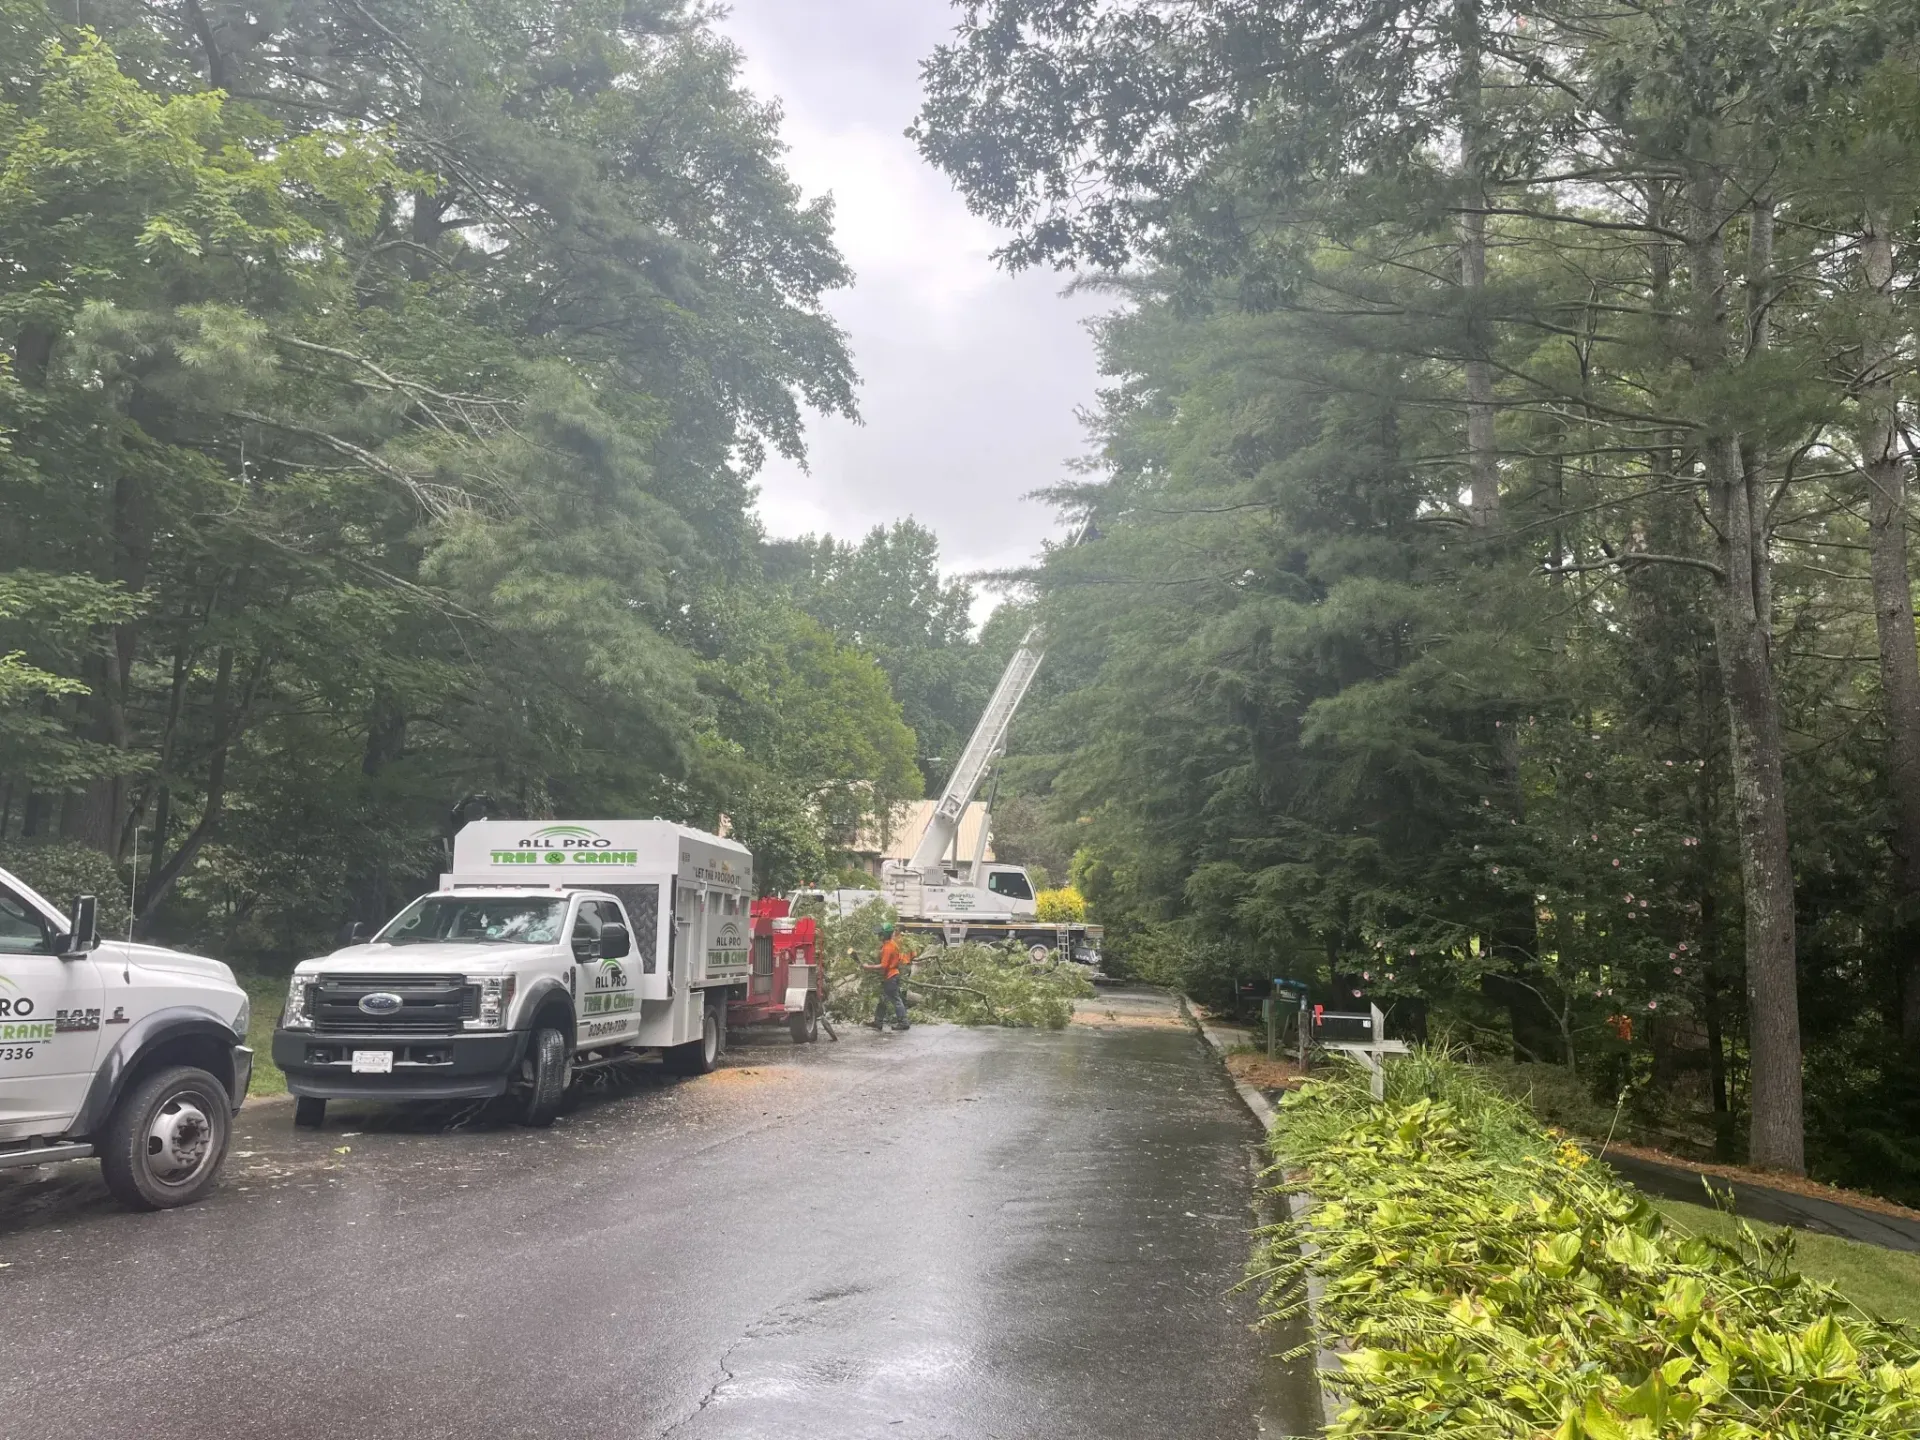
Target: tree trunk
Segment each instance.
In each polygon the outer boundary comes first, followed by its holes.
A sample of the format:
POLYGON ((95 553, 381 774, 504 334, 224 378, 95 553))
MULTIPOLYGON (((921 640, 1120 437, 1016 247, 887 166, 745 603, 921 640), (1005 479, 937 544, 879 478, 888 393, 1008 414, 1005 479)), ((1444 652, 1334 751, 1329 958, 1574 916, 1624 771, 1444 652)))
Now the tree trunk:
POLYGON ((265 652, 256 656, 248 668, 237 699, 233 695, 236 657, 231 647, 222 647, 218 656, 212 704, 211 747, 205 797, 200 818, 175 851, 162 863, 155 863, 152 877, 136 918, 137 925, 145 924, 214 832, 224 812, 228 767, 233 747, 239 743, 270 662, 265 652))
POLYGON ((196 0, 187 0, 184 11, 190 31, 201 48, 207 67, 209 89, 226 90, 230 85, 230 68, 227 55, 219 43, 214 25, 196 0))
MULTIPOLYGON (((1771 663, 1765 516, 1754 513, 1765 497, 1753 487, 1757 468, 1746 463, 1737 424, 1724 420, 1704 426, 1700 454, 1721 574, 1715 586, 1714 629, 1728 714, 1736 832, 1739 839, 1745 915, 1745 944, 1751 1066, 1751 1162, 1760 1167, 1801 1174, 1804 1169, 1804 1133, 1794 900, 1785 804, 1783 736, 1771 663)), ((1724 378, 1736 358, 1727 336, 1727 278, 1717 179, 1699 179, 1694 186, 1689 245, 1694 313, 1691 362, 1704 378, 1724 378)), ((1770 224, 1756 223, 1749 285, 1768 285, 1770 224)))
POLYGON ((1911 1051, 1920 1050, 1920 889, 1920 650, 1917 646, 1906 538, 1905 473, 1900 451, 1895 375, 1898 358, 1892 290, 1894 265, 1889 216, 1869 215, 1862 241, 1862 258, 1868 292, 1868 330, 1862 352, 1860 452, 1868 490, 1870 563, 1887 742, 1887 775, 1892 801, 1895 902, 1894 950, 1900 964, 1900 1019, 1903 1044, 1911 1051))
MULTIPOLYGON (((119 860, 118 845, 127 782, 124 774, 117 772, 88 782, 83 789, 66 795, 60 826, 61 837, 97 849, 119 860)), ((103 749, 117 753, 125 752, 128 734, 124 704, 111 662, 92 656, 82 671, 91 692, 85 699, 86 721, 82 732, 86 739, 103 749)))
MULTIPOLYGON (((1742 444, 1742 462, 1748 493, 1747 510, 1753 568, 1754 608, 1771 649, 1773 591, 1770 558, 1770 523, 1773 497, 1769 460, 1764 448, 1756 443, 1742 444)), ((1772 200, 1757 197, 1750 211, 1750 240, 1747 284, 1748 358, 1769 350, 1775 213, 1772 200)))
POLYGON ((1714 620, 1728 710, 1736 830, 1739 836, 1745 911, 1746 976, 1752 1063, 1751 1159, 1757 1166, 1799 1173, 1804 1169, 1800 1029, 1798 1011, 1794 898, 1786 822, 1782 733, 1771 666, 1768 628, 1759 610, 1758 576, 1767 559, 1753 551, 1748 477, 1735 440, 1723 437, 1705 446, 1711 514, 1722 536, 1718 547, 1726 578, 1718 585, 1714 620))
MULTIPOLYGON (((377 686, 366 719, 366 732, 361 769, 367 784, 365 791, 369 808, 377 808, 380 776, 405 757, 408 734, 408 717, 402 699, 384 686, 377 686)), ((371 862, 360 860, 349 865, 347 881, 347 921, 358 920, 375 927, 391 916, 393 906, 392 881, 383 852, 378 852, 371 862)))
MULTIPOLYGON (((1732 1110, 1726 1063, 1724 1005, 1717 907, 1714 879, 1719 870, 1719 857, 1712 839, 1714 829, 1713 804, 1716 785, 1708 769, 1704 765, 1697 773, 1696 806, 1700 845, 1694 871, 1697 885, 1699 925, 1692 962, 1699 968, 1702 1012, 1708 1040, 1711 1101, 1719 1129, 1719 1118, 1732 1110)), ((1706 702, 1717 708, 1718 696, 1706 702)))
POLYGON ((413 208, 408 236, 415 248, 407 250, 403 264, 409 279, 417 283, 424 283, 432 278, 435 267, 434 255, 444 234, 444 219, 450 204, 449 197, 416 190, 412 195, 413 208))
POLYGON ((40 837, 47 823, 51 807, 51 796, 43 791, 29 789, 23 812, 21 838, 31 839, 40 837))
POLYGON ((1716 978, 1709 973, 1702 983, 1702 1013, 1708 1048, 1710 1102, 1716 1117, 1727 1112, 1730 1108, 1727 1079, 1720 989, 1716 978))
MULTIPOLYGON (((131 747, 132 735, 127 706, 143 628, 140 617, 129 617, 106 628, 102 653, 89 658, 84 674, 90 690, 83 700, 83 735, 115 756, 114 773, 88 783, 84 790, 68 797, 62 824, 63 837, 81 842, 120 860, 129 778, 117 762, 131 747)), ((106 573, 129 596, 140 596, 147 586, 154 542, 151 498, 145 480, 123 472, 114 483, 109 523, 112 547, 106 573)))
POLYGON ((1461 239, 1460 269, 1468 329, 1465 377, 1469 471, 1469 521, 1476 529, 1491 530, 1497 525, 1500 508, 1499 473, 1495 437, 1494 387, 1490 335, 1484 308, 1487 258, 1486 216, 1487 200, 1481 150, 1481 29, 1479 0, 1460 0, 1456 11, 1460 51, 1459 74, 1462 170, 1464 205, 1460 219, 1461 239))

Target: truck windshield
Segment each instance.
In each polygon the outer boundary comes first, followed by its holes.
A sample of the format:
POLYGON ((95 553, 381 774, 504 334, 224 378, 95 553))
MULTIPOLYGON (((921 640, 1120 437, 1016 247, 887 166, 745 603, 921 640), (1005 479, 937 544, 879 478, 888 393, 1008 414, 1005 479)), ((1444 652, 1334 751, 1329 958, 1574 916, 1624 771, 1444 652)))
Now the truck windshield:
POLYGON ((401 944, 416 943, 533 944, 551 943, 558 940, 567 902, 560 898, 500 898, 428 896, 414 902, 375 937, 375 943, 401 944))

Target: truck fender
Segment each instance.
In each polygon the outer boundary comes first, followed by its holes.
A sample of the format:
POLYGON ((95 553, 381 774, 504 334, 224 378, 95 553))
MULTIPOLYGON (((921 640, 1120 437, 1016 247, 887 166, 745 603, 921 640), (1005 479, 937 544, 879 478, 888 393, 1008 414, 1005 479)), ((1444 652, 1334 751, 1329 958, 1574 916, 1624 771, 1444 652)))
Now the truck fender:
POLYGON ((517 1028, 531 1031, 535 1018, 555 994, 559 996, 566 1016, 566 1032, 570 1047, 576 1039, 576 1023, 575 1000, 566 983, 559 978, 548 976, 534 981, 528 986, 523 1004, 524 1024, 517 1028))
MULTIPOLYGON (((183 1005, 157 1009, 132 1022, 98 1064, 85 1101, 71 1131, 82 1136, 96 1133, 107 1122, 129 1079, 137 1070, 142 1060, 164 1044, 181 1040, 209 1040, 230 1056, 224 1070, 214 1072, 231 1095, 234 1082, 230 1054, 232 1047, 245 1042, 223 1019, 204 1007, 183 1005)), ((245 1096, 233 1095, 236 1106, 245 1096)))

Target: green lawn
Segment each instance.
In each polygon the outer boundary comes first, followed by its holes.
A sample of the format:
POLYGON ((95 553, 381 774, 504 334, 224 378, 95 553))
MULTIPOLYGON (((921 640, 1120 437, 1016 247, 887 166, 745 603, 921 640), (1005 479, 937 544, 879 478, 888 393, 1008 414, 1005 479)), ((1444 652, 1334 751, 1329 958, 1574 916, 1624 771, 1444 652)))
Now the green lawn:
POLYGON ((272 1062, 271 1041, 287 993, 288 983, 286 978, 241 974, 235 977, 251 996, 251 1019, 248 1042, 254 1053, 254 1068, 249 1094, 255 1098, 286 1093, 285 1076, 272 1062))
MULTIPOLYGON (((1830 1284, 1855 1305, 1888 1318, 1920 1326, 1920 1254, 1895 1251, 1809 1232, 1796 1232, 1796 1261, 1798 1269, 1810 1278, 1830 1284)), ((1740 1221, 1714 1209, 1658 1198, 1652 1202, 1667 1219, 1690 1233, 1732 1239, 1740 1221)), ((1755 1223, 1754 1229, 1764 1235, 1778 1228, 1755 1223)))

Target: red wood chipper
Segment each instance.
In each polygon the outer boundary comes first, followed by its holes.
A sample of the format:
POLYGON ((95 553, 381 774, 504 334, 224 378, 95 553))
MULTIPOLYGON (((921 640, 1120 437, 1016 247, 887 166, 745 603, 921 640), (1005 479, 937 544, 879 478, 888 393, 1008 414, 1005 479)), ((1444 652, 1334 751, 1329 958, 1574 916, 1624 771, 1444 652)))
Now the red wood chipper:
POLYGON ((810 917, 792 917, 788 900, 769 897, 754 900, 751 905, 751 969, 743 994, 737 986, 727 1008, 728 1027, 779 1023, 786 1024, 796 1044, 815 1042, 823 1024, 831 1038, 836 1038, 826 1014, 827 987, 824 966, 818 962, 816 922, 810 917))

